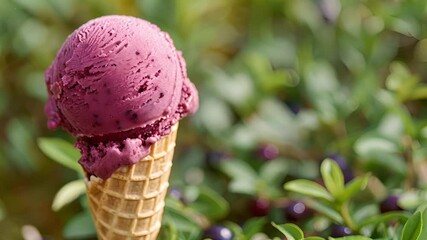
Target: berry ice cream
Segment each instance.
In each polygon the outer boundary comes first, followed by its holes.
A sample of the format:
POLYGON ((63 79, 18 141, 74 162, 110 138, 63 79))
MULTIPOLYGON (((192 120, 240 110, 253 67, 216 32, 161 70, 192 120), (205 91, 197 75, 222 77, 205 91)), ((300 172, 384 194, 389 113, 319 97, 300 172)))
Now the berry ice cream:
POLYGON ((104 16, 90 21, 79 28, 69 36, 57 54, 56 58, 46 72, 45 77, 49 98, 45 108, 48 119, 48 127, 52 129, 61 127, 77 137, 76 147, 80 149, 82 156, 79 161, 88 175, 92 175, 106 179, 119 167, 133 164, 148 155, 151 145, 170 132, 170 128, 185 116, 195 112, 198 107, 198 92, 187 77, 185 63, 180 52, 176 50, 170 37, 156 26, 141 19, 125 16, 104 16))

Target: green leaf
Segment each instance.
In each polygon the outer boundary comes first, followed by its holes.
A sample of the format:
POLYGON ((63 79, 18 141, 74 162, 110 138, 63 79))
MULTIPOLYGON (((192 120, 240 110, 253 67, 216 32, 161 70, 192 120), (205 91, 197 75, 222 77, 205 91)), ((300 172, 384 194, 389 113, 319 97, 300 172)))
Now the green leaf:
POLYGON ((343 174, 340 168, 336 162, 330 159, 326 159, 322 162, 321 167, 321 174, 326 187, 332 195, 333 197, 337 198, 341 198, 344 191, 344 179, 343 174))
POLYGON ((80 157, 80 153, 74 148, 72 144, 62 139, 56 138, 39 138, 38 141, 39 148, 49 157, 62 165, 80 173, 82 170, 77 161, 80 157))
POLYGON ((426 99, 427 97, 427 86, 424 84, 418 84, 418 86, 414 89, 413 90, 412 94, 408 96, 409 100, 413 100, 426 99))
POLYGON ((309 180, 301 179, 297 179, 299 180, 295 180, 287 182, 284 186, 285 190, 291 191, 302 194, 308 196, 323 199, 332 202, 333 198, 329 192, 327 192, 325 188, 319 184, 315 182, 309 180))
POLYGON ((338 212, 333 208, 319 201, 311 200, 307 200, 306 202, 309 207, 320 213, 337 223, 343 223, 343 220, 339 212, 338 212))
MULTIPOLYGON (((190 240, 199 240, 200 238, 200 231, 195 231, 191 232, 177 232, 179 233, 178 236, 177 240, 183 239, 190 240)), ((164 239, 168 239, 170 238, 166 238, 164 239)), ((160 237, 159 239, 161 239, 160 237)))
POLYGON ((68 183, 61 188, 56 195, 53 202, 52 206, 52 210, 57 211, 61 209, 64 206, 73 201, 86 192, 86 187, 83 179, 79 179, 68 183))
POLYGON ((421 232, 418 239, 424 239, 422 240, 427 239, 427 230, 425 226, 425 225, 427 222, 427 208, 424 208, 421 213, 422 220, 421 224, 422 222, 421 232))
POLYGON ((84 211, 74 216, 66 225, 64 229, 63 234, 65 239, 85 239, 89 238, 94 237, 96 236, 96 232, 94 224, 91 216, 89 212, 88 211, 84 211))
POLYGON ((339 91, 340 85, 337 79, 335 70, 328 62, 322 61, 318 61, 314 62, 307 63, 303 71, 304 83, 306 88, 306 92, 311 101, 318 113, 318 116, 323 120, 327 122, 335 122, 338 115, 337 110, 337 99, 341 93, 341 91, 339 91))
POLYGON ((275 161, 271 161, 267 162, 261 167, 259 175, 261 179, 262 179, 267 183, 273 187, 276 187, 278 183, 283 183, 283 180, 286 176, 288 172, 289 167, 288 162, 284 159, 276 159, 275 161))
POLYGON ((174 223, 173 222, 169 222, 169 223, 164 225, 161 229, 159 235, 159 239, 164 239, 177 240, 178 238, 178 231, 174 223))
POLYGON ((200 109, 198 112, 197 117, 206 129, 213 134, 219 134, 224 132, 228 130, 232 124, 232 113, 229 107, 226 102, 221 99, 205 95, 205 96, 200 102, 200 109))
POLYGON ((344 193, 340 196, 340 201, 345 201, 351 198, 365 189, 368 183, 370 175, 368 174, 364 175, 366 176, 361 177, 357 177, 350 181, 345 187, 344 193))
POLYGON ((414 215, 410 217, 404 226, 402 233, 401 239, 408 240, 422 240, 419 237, 421 233, 422 227, 423 229, 422 215, 420 211, 417 211, 414 215))
POLYGON ((243 227, 243 231, 244 235, 248 238, 250 238, 255 234, 261 232, 266 222, 266 219, 262 217, 260 218, 252 218, 246 221, 243 227))
POLYGON ((229 221, 228 221, 224 223, 225 226, 232 231, 233 235, 233 239, 243 240, 247 240, 246 236, 243 233, 243 231, 241 227, 237 224, 233 222, 229 221))
POLYGON ((391 74, 387 77, 386 82, 386 87, 391 90, 396 92, 400 100, 404 101, 411 98, 414 94, 414 90, 417 90, 416 86, 419 81, 419 78, 411 73, 407 66, 402 63, 398 62, 394 62, 390 64, 390 68, 391 74))
POLYGON ((295 146, 302 143, 302 137, 300 133, 302 129, 294 114, 289 109, 284 106, 282 102, 277 99, 272 97, 269 97, 257 102, 257 113, 249 118, 245 123, 249 128, 249 131, 253 132, 260 139, 293 145, 295 146))
POLYGON ((361 156, 366 158, 378 152, 382 152, 393 153, 397 151, 398 147, 396 143, 389 139, 385 137, 372 134, 366 134, 358 139, 355 144, 354 147, 355 152, 361 156))
POLYGON ((241 160, 232 160, 223 162, 220 166, 221 170, 230 177, 233 179, 229 186, 230 191, 235 193, 252 194, 256 193, 256 184, 258 177, 257 173, 252 169, 252 167, 245 162, 241 160))
POLYGON ((304 238, 301 240, 326 240, 324 238, 315 236, 311 236, 311 237, 304 238))
POLYGON ((297 225, 290 223, 279 225, 278 225, 273 222, 271 224, 278 230, 285 235, 285 237, 289 240, 300 240, 304 238, 304 234, 303 232, 297 225))
POLYGON ((162 221, 164 225, 172 224, 178 229, 181 231, 186 232, 191 232, 198 231, 200 230, 200 226, 194 221, 194 216, 190 215, 189 213, 185 211, 185 209, 178 206, 171 201, 171 199, 167 199, 166 204, 164 211, 164 215, 162 221))
POLYGON ((427 202, 427 192, 422 190, 419 190, 415 191, 408 191, 402 194, 399 198, 399 200, 398 205, 404 209, 415 209, 424 203, 427 202))
POLYGON ((362 236, 345 236, 347 237, 334 238, 330 237, 327 239, 332 240, 371 240, 373 239, 368 237, 362 236))
POLYGON ((376 215, 365 220, 360 223, 360 227, 363 227, 369 225, 377 225, 381 223, 385 223, 391 220, 396 220, 405 221, 409 218, 409 214, 406 212, 387 212, 387 213, 376 215))
POLYGON ((32 123, 25 120, 17 119, 13 119, 9 121, 5 128, 7 134, 6 138, 10 144, 5 144, 4 148, 6 152, 10 152, 10 154, 14 161, 11 163, 18 168, 23 171, 28 172, 35 170, 37 168, 36 159, 31 150, 32 148, 34 131, 32 131, 32 123))
POLYGON ((190 206, 191 208, 201 213, 207 217, 212 220, 216 220, 224 217, 228 214, 229 208, 229 203, 220 195, 216 192, 206 187, 201 187, 199 193, 198 197, 190 206))

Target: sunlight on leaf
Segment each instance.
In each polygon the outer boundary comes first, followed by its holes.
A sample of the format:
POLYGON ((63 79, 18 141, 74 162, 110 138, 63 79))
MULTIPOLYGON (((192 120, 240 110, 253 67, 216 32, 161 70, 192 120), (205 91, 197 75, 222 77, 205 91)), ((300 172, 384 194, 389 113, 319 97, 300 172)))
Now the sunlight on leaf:
POLYGON ((351 198, 365 189, 367 185, 369 180, 370 174, 366 174, 365 176, 361 177, 357 177, 352 180, 348 183, 346 184, 344 192, 340 197, 340 200, 343 201, 349 200, 351 198))
POLYGON ((72 144, 62 139, 56 138, 38 138, 38 144, 41 150, 49 157, 64 166, 76 171, 77 172, 81 172, 82 170, 77 161, 80 157, 80 153, 74 148, 72 144))
POLYGON ((286 190, 295 192, 308 196, 316 198, 320 198, 329 201, 333 201, 333 197, 329 194, 324 187, 317 183, 309 180, 299 179, 298 180, 294 180, 289 182, 284 185, 284 187, 286 190))
POLYGON ((252 218, 246 221, 243 227, 243 232, 246 237, 250 238, 257 233, 262 232, 264 226, 266 222, 266 219, 263 217, 259 217, 261 218, 252 218))
POLYGON ((329 191, 335 198, 339 198, 344 191, 344 179, 343 174, 341 170, 336 162, 330 159, 327 159, 322 162, 321 167, 321 174, 324 182, 326 186, 329 191))
POLYGON ((214 191, 209 188, 204 187, 200 189, 200 191, 196 200, 190 204, 191 208, 203 214, 207 217, 213 220, 220 219, 226 216, 229 210, 229 203, 220 195, 215 191, 214 191))
POLYGON ((409 218, 404 227, 402 231, 402 235, 401 239, 410 240, 420 240, 419 236, 421 235, 421 232, 423 228, 423 224, 422 213, 418 211, 413 216, 409 218))
POLYGON ((69 203, 73 201, 82 195, 86 192, 86 187, 83 179, 79 179, 68 183, 61 188, 56 195, 53 202, 52 206, 52 210, 57 211, 69 203))
POLYGON ((235 160, 227 161, 222 163, 220 167, 222 171, 232 178, 231 184, 229 185, 230 191, 237 193, 242 193, 251 194, 255 193, 256 189, 256 183, 258 176, 256 172, 252 168, 252 167, 245 162, 237 159, 235 160))
POLYGON ((300 240, 304 238, 304 234, 303 232, 297 225, 290 223, 279 225, 275 224, 277 223, 272 222, 271 224, 278 230, 285 235, 285 237, 289 240, 300 240))

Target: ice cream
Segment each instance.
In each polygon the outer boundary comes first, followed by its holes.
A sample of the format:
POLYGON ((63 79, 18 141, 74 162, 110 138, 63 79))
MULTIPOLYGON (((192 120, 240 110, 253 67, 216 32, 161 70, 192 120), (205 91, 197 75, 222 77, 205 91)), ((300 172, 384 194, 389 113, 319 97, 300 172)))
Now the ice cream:
POLYGON ((49 96, 45 109, 48 119, 48 127, 52 129, 61 127, 77 137, 76 147, 80 149, 82 156, 79 161, 88 176, 95 176, 107 180, 119 167, 132 165, 149 154, 151 145, 170 132, 171 127, 185 116, 196 111, 198 107, 198 92, 187 77, 185 63, 180 52, 176 50, 169 35, 145 20, 126 16, 105 16, 90 21, 73 32, 64 43, 50 67, 46 71, 45 78, 49 96))

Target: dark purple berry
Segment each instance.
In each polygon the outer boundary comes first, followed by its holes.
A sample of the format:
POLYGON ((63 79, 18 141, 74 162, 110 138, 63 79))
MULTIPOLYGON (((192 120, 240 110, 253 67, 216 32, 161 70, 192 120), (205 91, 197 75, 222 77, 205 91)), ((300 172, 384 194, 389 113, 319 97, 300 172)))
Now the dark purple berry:
POLYGON ((331 229, 331 237, 343 237, 347 236, 352 235, 352 230, 349 228, 345 226, 339 225, 333 225, 331 229))
POLYGON ((279 150, 276 145, 272 144, 265 144, 260 146, 259 146, 256 152, 257 156, 266 161, 272 160, 277 158, 279 154, 279 150))
POLYGON ((286 101, 285 103, 291 112, 295 114, 295 115, 299 113, 301 111, 301 107, 299 103, 291 101, 286 101))
POLYGON ((222 240, 231 240, 233 237, 233 235, 231 231, 227 228, 223 226, 219 225, 214 225, 205 230, 203 235, 203 239, 222 240))
POLYGON ((395 195, 391 195, 386 198, 380 203, 380 209, 381 213, 384 213, 392 211, 397 211, 404 210, 398 205, 399 197, 395 195))
POLYGON ((171 188, 169 191, 170 196, 174 198, 179 200, 180 199, 181 199, 183 195, 182 195, 181 191, 175 188, 171 188))
POLYGON ((253 216, 255 216, 259 217, 268 215, 270 207, 270 201, 267 199, 263 198, 259 198, 251 201, 250 206, 251 204, 250 208, 253 216))
POLYGON ((311 214, 311 210, 302 202, 296 201, 291 201, 286 207, 285 212, 285 216, 288 221, 295 222, 303 220, 307 218, 311 214))
POLYGON ((189 202, 188 201, 187 199, 179 189, 175 188, 171 188, 169 191, 169 195, 173 198, 180 201, 185 204, 189 202))
POLYGON ((341 155, 337 154, 333 154, 329 156, 329 158, 336 162, 342 171, 344 176, 344 180, 346 184, 354 178, 354 173, 352 168, 349 164, 347 160, 341 155))
POLYGON ((221 161, 222 161, 229 158, 229 157, 226 153, 218 151, 207 151, 205 156, 206 162, 207 165, 211 167, 215 167, 219 165, 221 161))

